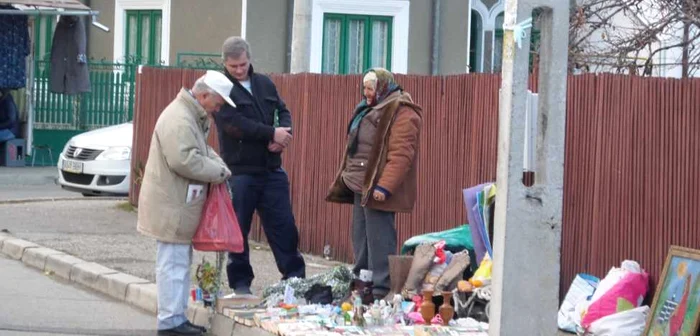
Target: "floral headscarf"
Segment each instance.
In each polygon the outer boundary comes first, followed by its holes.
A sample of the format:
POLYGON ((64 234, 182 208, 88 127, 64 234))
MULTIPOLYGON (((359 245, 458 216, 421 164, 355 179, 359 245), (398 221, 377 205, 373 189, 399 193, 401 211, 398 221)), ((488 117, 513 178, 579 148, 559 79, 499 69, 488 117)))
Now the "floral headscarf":
MULTIPOLYGON (((375 89, 376 93, 375 97, 375 101, 372 102, 371 107, 379 103, 392 93, 398 89, 400 89, 399 85, 395 81, 393 75, 391 72, 383 68, 373 68, 366 72, 363 78, 363 84, 367 82, 373 82, 375 89)), ((366 97, 364 100, 366 101, 366 97)))
MULTIPOLYGON (((380 103, 391 94, 396 91, 401 90, 401 87, 395 81, 392 73, 384 68, 373 68, 364 73, 362 89, 365 82, 373 82, 375 89, 375 99, 369 105, 366 98, 362 99, 355 109, 353 117, 348 127, 348 134, 359 127, 362 120, 373 107, 380 103)), ((355 154, 357 149, 357 137, 354 137, 351 141, 349 148, 349 153, 351 156, 355 154)))

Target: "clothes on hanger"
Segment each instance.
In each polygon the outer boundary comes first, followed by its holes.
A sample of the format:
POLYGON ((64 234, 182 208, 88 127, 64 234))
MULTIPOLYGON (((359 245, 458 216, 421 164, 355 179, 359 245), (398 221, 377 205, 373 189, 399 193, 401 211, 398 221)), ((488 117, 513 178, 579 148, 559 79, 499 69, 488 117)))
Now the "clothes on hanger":
POLYGON ((90 92, 90 80, 86 53, 87 41, 86 30, 83 17, 73 16, 61 16, 54 33, 51 51, 51 62, 49 84, 50 91, 55 93, 66 94, 74 94, 90 92))
MULTIPOLYGON (((6 15, 0 14, 0 89, 16 89, 25 87, 26 83, 26 58, 29 54, 30 50, 30 43, 28 29, 28 20, 26 16, 22 15, 6 15)), ((14 9, 13 7, 0 5, 0 9, 14 9)))

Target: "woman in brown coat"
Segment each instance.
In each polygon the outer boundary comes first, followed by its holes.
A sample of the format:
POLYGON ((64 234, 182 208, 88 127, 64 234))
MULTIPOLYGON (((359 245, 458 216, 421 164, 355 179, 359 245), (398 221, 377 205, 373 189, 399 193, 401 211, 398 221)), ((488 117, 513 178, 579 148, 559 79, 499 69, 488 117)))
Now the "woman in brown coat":
POLYGON ((356 108, 347 130, 348 143, 340 169, 326 199, 330 202, 353 204, 352 238, 355 263, 353 271, 356 277, 363 268, 373 272, 373 295, 377 298, 385 298, 390 288, 388 256, 397 251, 397 237, 395 223, 395 212, 411 212, 415 203, 416 191, 416 173, 420 130, 422 125, 421 110, 394 80, 392 73, 382 68, 373 68, 363 76, 363 99, 356 108))

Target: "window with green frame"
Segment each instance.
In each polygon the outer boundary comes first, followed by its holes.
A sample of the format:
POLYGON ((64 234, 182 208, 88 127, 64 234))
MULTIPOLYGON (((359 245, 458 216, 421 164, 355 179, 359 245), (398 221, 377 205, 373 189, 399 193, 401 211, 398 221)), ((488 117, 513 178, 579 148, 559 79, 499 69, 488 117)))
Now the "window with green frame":
POLYGON ((161 47, 162 17, 161 10, 126 10, 126 17, 125 48, 125 55, 127 58, 127 62, 135 62, 141 64, 157 65, 161 63, 161 47))
POLYGON ((472 10, 470 19, 471 31, 470 29, 471 34, 469 44, 470 42, 469 57, 469 62, 470 72, 474 73, 477 72, 481 72, 481 62, 482 52, 481 43, 483 31, 482 26, 481 17, 476 10, 472 10))
POLYGON ((324 13, 322 59, 322 73, 335 74, 354 74, 361 73, 372 67, 383 67, 391 71, 392 40, 392 32, 393 18, 388 16, 352 15, 348 14, 324 13))

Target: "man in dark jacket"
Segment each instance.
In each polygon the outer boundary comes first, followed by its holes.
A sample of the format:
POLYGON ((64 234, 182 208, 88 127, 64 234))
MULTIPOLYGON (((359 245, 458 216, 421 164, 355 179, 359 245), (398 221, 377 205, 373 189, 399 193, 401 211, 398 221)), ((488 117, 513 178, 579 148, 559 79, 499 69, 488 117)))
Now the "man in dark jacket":
POLYGON ((288 176, 281 166, 281 155, 291 140, 291 115, 274 84, 267 76, 255 73, 250 62, 251 55, 248 43, 240 37, 230 37, 224 43, 222 49, 226 75, 234 84, 230 97, 238 107, 225 106, 215 117, 222 157, 232 172, 229 182, 233 192, 233 204, 245 241, 244 253, 230 253, 227 269, 229 285, 237 295, 251 294, 250 288, 254 275, 249 259, 249 247, 247 239, 250 229, 253 213, 257 210, 262 221, 262 225, 275 258, 278 268, 284 279, 292 277, 305 278, 305 263, 298 249, 299 236, 291 206, 288 176))

